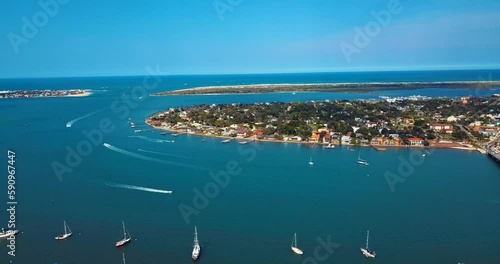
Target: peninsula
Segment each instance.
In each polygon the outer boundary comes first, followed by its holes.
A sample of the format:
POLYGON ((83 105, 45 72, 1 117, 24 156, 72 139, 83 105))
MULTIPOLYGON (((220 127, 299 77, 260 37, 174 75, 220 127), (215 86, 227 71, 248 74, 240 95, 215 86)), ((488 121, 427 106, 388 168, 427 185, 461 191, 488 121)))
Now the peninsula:
POLYGON ((24 98, 36 98, 57 97, 80 97, 92 95, 90 90, 74 89, 72 90, 22 90, 4 91, 0 91, 0 99, 24 98))
POLYGON ((276 102, 272 103, 205 105, 169 109, 155 114, 146 119, 146 123, 155 128, 170 131, 175 134, 183 133, 214 137, 235 138, 247 142, 251 140, 324 144, 357 145, 373 146, 382 150, 383 146, 406 147, 424 147, 447 148, 474 150, 482 147, 481 142, 492 140, 500 133, 500 97, 497 95, 489 97, 436 98, 419 97, 399 98, 382 98, 378 100, 365 100, 319 101, 284 103, 276 102))
POLYGON ((191 88, 171 91, 153 94, 153 96, 184 95, 222 94, 238 94, 261 93, 301 92, 354 92, 365 93, 380 90, 396 90, 411 89, 434 88, 476 89, 490 89, 496 87, 500 87, 500 81, 460 81, 458 82, 380 82, 358 83, 338 83, 294 84, 263 84, 241 85, 217 86, 211 86, 191 88))

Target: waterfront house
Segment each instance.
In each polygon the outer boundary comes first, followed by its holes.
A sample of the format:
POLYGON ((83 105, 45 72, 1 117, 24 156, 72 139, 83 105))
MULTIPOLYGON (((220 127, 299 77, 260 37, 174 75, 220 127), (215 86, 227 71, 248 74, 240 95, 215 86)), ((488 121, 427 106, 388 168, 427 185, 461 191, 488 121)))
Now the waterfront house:
POLYGON ((409 144, 411 146, 423 146, 424 140, 421 138, 408 138, 409 144))
POLYGON ((309 142, 319 142, 320 138, 320 132, 316 131, 313 131, 311 137, 309 138, 309 142))
POLYGON ((253 134, 255 138, 260 139, 264 138, 263 132, 260 130, 255 130, 253 134))
POLYGON ((247 130, 240 130, 241 131, 238 131, 236 136, 238 137, 236 138, 245 138, 249 135, 248 134, 247 130))
POLYGON ((350 136, 351 135, 345 135, 347 136, 342 136, 341 139, 342 144, 351 144, 351 140, 352 140, 350 136))

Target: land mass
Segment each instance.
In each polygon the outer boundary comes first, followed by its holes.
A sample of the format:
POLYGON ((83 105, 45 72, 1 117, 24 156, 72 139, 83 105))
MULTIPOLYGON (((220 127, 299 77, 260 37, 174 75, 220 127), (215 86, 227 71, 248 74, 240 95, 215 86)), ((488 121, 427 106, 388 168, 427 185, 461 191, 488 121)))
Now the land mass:
POLYGON ((0 91, 0 99, 26 98, 36 98, 57 97, 80 97, 92 95, 90 90, 73 89, 75 90, 26 90, 4 91, 0 91))
POLYGON ((244 142, 251 140, 321 144, 366 145, 382 150, 384 146, 401 147, 423 147, 448 148, 474 150, 483 148, 483 143, 494 139, 500 132, 500 97, 495 95, 490 97, 430 98, 413 96, 406 98, 386 98, 382 100, 359 100, 321 101, 282 103, 277 102, 271 103, 202 105, 169 109, 155 114, 146 119, 146 123, 155 128, 169 131, 175 134, 186 133, 214 137, 238 138, 244 142))
POLYGON ((490 89, 496 87, 500 87, 500 81, 459 81, 457 82, 380 82, 358 83, 328 83, 306 84, 264 84, 242 85, 214 86, 197 87, 193 88, 170 91, 153 94, 153 96, 186 95, 221 94, 239 94, 262 93, 300 92, 354 92, 365 93, 380 90, 400 90, 430 88, 445 88, 468 89, 490 89))

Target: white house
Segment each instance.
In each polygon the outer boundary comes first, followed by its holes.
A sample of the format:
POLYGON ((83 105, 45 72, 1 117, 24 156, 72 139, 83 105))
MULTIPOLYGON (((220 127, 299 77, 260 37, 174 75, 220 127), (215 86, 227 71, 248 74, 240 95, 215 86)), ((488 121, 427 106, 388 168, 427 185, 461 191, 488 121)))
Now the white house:
POLYGON ((435 131, 440 132, 453 133, 453 125, 449 124, 432 124, 431 126, 430 124, 430 129, 434 130, 435 131))
POLYGON ((424 140, 421 138, 408 138, 408 140, 411 146, 423 146, 424 140))
POLYGON ((341 139, 342 144, 351 144, 351 137, 349 136, 342 136, 341 139))

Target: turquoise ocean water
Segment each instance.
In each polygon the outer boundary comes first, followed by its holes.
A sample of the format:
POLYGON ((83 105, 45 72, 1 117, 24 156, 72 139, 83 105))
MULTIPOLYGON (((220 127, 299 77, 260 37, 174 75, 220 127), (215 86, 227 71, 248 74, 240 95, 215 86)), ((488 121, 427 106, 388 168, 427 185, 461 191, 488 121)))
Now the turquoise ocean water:
MULTIPOLYGON (((318 93, 157 97, 144 97, 124 118, 110 109, 112 103, 142 83, 143 77, 98 77, 94 78, 13 79, 0 80, 0 90, 31 89, 60 89, 83 88, 97 90, 92 96, 81 98, 14 99, 0 101, 0 142, 4 171, 7 166, 7 149, 16 151, 17 199, 16 221, 21 232, 16 239, 16 257, 8 257, 7 240, 0 241, 0 263, 121 263, 121 254, 125 251, 128 263, 190 263, 194 225, 198 226, 202 253, 199 263, 405 263, 500 263, 500 166, 482 154, 440 149, 414 163, 413 172, 391 191, 383 174, 387 172, 396 173, 403 160, 416 159, 411 150, 403 149, 378 152, 370 148, 361 148, 361 156, 370 162, 370 167, 361 167, 356 164, 359 149, 351 151, 344 147, 328 150, 294 144, 254 143, 241 146, 235 143, 224 145, 217 139, 188 136, 163 136, 143 125, 143 120, 152 113, 168 108, 198 104, 349 99, 366 99, 390 96, 424 95, 452 97, 500 93, 499 87, 492 91, 436 89, 426 89, 355 94, 318 93), (102 136, 71 173, 64 174, 61 183, 50 166, 54 162, 64 163, 69 148, 76 149, 79 143, 87 141, 86 132, 96 129, 103 119, 110 119, 115 130, 102 136), (179 210, 180 203, 196 208, 192 201, 197 190, 213 187, 211 173, 225 171, 228 163, 242 169, 232 177, 225 188, 219 188, 186 222, 179 210), (378 253, 375 260, 365 260, 358 249, 364 242, 367 228, 371 235, 370 246, 378 253), (113 244, 122 237, 121 224, 124 219, 134 240, 124 248, 116 249, 113 244), (324 260, 325 250, 319 251, 321 258, 313 261, 315 249, 328 239, 339 246, 324 260), (172 195, 112 187, 121 184, 173 191, 172 195), (66 241, 55 241, 54 237, 62 232, 63 219, 69 223, 74 235, 66 241), (299 245, 305 256, 294 255, 289 249, 294 231, 298 234, 299 245), (127 124, 128 117, 146 132, 137 134, 127 124), (133 153, 135 157, 106 148, 103 143, 133 153), (71 128, 66 128, 66 122, 95 113, 74 123, 71 128), (307 165, 311 156, 315 166, 307 165)), ((152 92, 208 85, 268 83, 354 82, 381 81, 432 81, 498 79, 500 71, 463 71, 459 72, 413 72, 200 76, 165 76, 160 86, 152 92)), ((7 206, 7 177, 5 172, 0 187, 2 208, 7 206)), ((8 213, 1 209, 0 226, 7 227, 8 213)))

